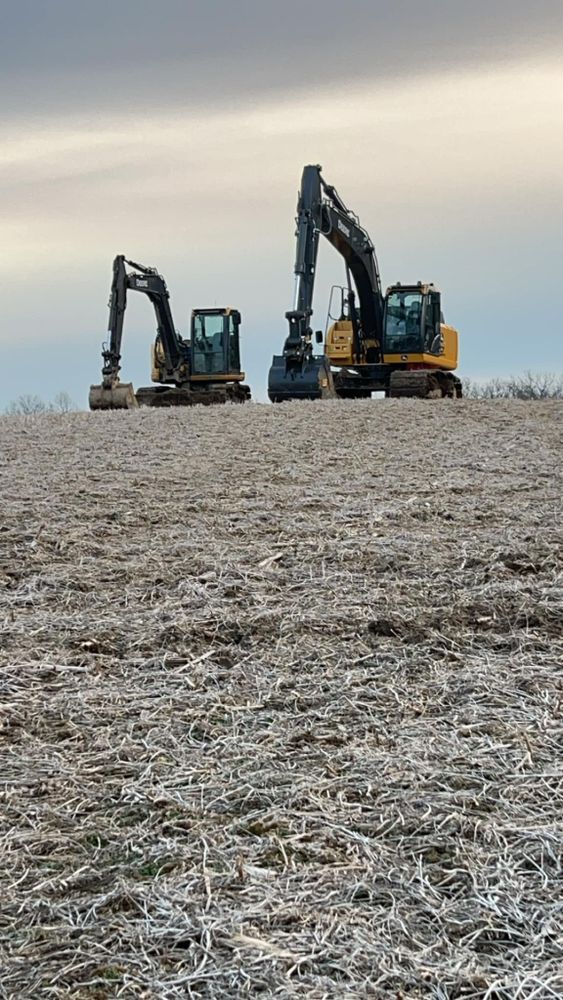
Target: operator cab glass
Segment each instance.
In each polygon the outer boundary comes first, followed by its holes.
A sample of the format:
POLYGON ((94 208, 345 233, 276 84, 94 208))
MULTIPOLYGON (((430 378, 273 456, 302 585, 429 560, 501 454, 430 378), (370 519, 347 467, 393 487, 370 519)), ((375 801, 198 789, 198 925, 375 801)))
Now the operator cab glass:
POLYGON ((413 352, 420 352, 422 348, 421 324, 423 305, 423 295, 419 292, 395 290, 388 296, 386 305, 385 326, 385 349, 387 353, 399 354, 413 352))
POLYGON ((192 370, 194 375, 217 375, 240 371, 239 340, 239 326, 240 318, 238 312, 234 310, 228 313, 221 311, 198 312, 194 314, 192 333, 192 370))
POLYGON ((389 354, 428 353, 440 354, 441 350, 440 309, 440 292, 430 292, 426 294, 420 291, 411 289, 395 289, 387 296, 385 314, 385 335, 384 352, 389 354))

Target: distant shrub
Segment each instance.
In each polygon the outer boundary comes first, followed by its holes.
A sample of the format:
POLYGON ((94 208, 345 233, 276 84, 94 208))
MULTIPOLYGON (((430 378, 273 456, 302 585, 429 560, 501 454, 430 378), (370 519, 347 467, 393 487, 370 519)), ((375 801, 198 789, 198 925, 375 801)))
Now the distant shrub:
POLYGON ((77 410, 78 408, 66 391, 60 391, 51 402, 46 402, 37 395, 31 394, 25 394, 21 395, 15 400, 10 402, 5 409, 5 413, 9 415, 37 415, 47 413, 65 413, 77 410))
POLYGON ((526 400, 563 399, 563 376, 550 373, 535 373, 528 371, 519 376, 511 376, 505 379, 494 378, 486 382, 473 382, 465 379, 463 389, 465 397, 479 399, 519 399, 526 400))

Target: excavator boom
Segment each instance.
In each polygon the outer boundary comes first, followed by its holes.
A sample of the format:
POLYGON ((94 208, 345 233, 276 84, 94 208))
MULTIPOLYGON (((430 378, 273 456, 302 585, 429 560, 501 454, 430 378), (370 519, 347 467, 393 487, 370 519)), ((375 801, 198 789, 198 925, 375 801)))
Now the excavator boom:
POLYGON ((308 165, 303 171, 297 209, 294 309, 285 314, 290 327, 281 356, 274 356, 269 375, 269 398, 276 402, 291 398, 318 398, 336 395, 330 364, 325 355, 315 355, 313 351, 313 333, 310 323, 313 311, 313 300, 319 239, 321 235, 329 241, 343 258, 358 295, 359 311, 352 310, 356 354, 370 364, 381 363, 384 304, 377 260, 372 243, 356 217, 346 206, 334 187, 325 182, 320 165, 308 165))

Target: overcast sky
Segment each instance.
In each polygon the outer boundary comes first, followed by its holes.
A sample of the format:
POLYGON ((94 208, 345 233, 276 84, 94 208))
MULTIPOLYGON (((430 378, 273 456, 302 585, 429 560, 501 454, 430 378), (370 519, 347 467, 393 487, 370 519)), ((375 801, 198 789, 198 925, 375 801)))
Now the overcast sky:
MULTIPOLYGON (((562 307, 563 150, 563 4, 560 0, 347 0, 237 0, 125 0, 82 5, 73 0, 0 0, 2 27, 0 42, 0 199, 2 276, 0 407, 24 391, 50 397, 63 388, 84 405, 90 383, 99 380, 101 341, 105 338, 112 258, 118 252, 158 267, 168 280, 176 326, 186 334, 191 307, 233 304, 243 313, 243 362, 257 398, 264 398, 267 371, 286 334, 285 311, 292 306, 295 202, 303 164, 317 161, 370 233, 377 250, 384 283, 431 279, 442 289, 446 318, 461 331, 461 376, 480 378, 532 369, 563 371, 562 307)), ((147 300, 133 294, 125 320, 123 377, 147 385, 154 318, 147 300)), ((324 327, 331 283, 343 281, 341 261, 329 245, 321 247, 314 326, 324 327)))

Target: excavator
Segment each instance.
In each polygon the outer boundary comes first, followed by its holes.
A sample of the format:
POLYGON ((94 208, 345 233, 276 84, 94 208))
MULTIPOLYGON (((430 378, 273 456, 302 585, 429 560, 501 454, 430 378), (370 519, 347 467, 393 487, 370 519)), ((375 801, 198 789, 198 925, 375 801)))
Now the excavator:
POLYGON ((344 398, 369 398, 373 392, 383 392, 387 397, 457 398, 462 396, 462 384, 454 373, 458 362, 458 332, 444 322, 441 306, 441 293, 432 283, 394 284, 383 294, 378 262, 371 240, 355 214, 348 209, 334 187, 326 182, 320 165, 307 165, 303 171, 297 209, 294 309, 285 314, 290 327, 281 355, 274 356, 268 379, 268 396, 273 403, 293 399, 344 398), (319 240, 322 234, 344 259, 347 283, 345 287, 334 286, 331 294, 326 333, 312 331, 311 322, 319 240), (324 354, 315 354, 313 340, 318 344, 324 343, 324 354))
POLYGON ((244 402, 250 399, 250 388, 244 384, 245 373, 240 370, 239 341, 240 313, 234 308, 195 309, 192 313, 190 339, 186 341, 175 329, 166 282, 155 268, 136 263, 119 254, 114 260, 108 322, 109 344, 103 343, 102 384, 90 386, 89 409, 130 409, 139 406, 178 406, 232 402, 244 402), (132 384, 120 382, 122 336, 128 289, 145 293, 154 307, 157 324, 156 340, 152 346, 152 380, 156 385, 139 389, 135 392, 132 384))

